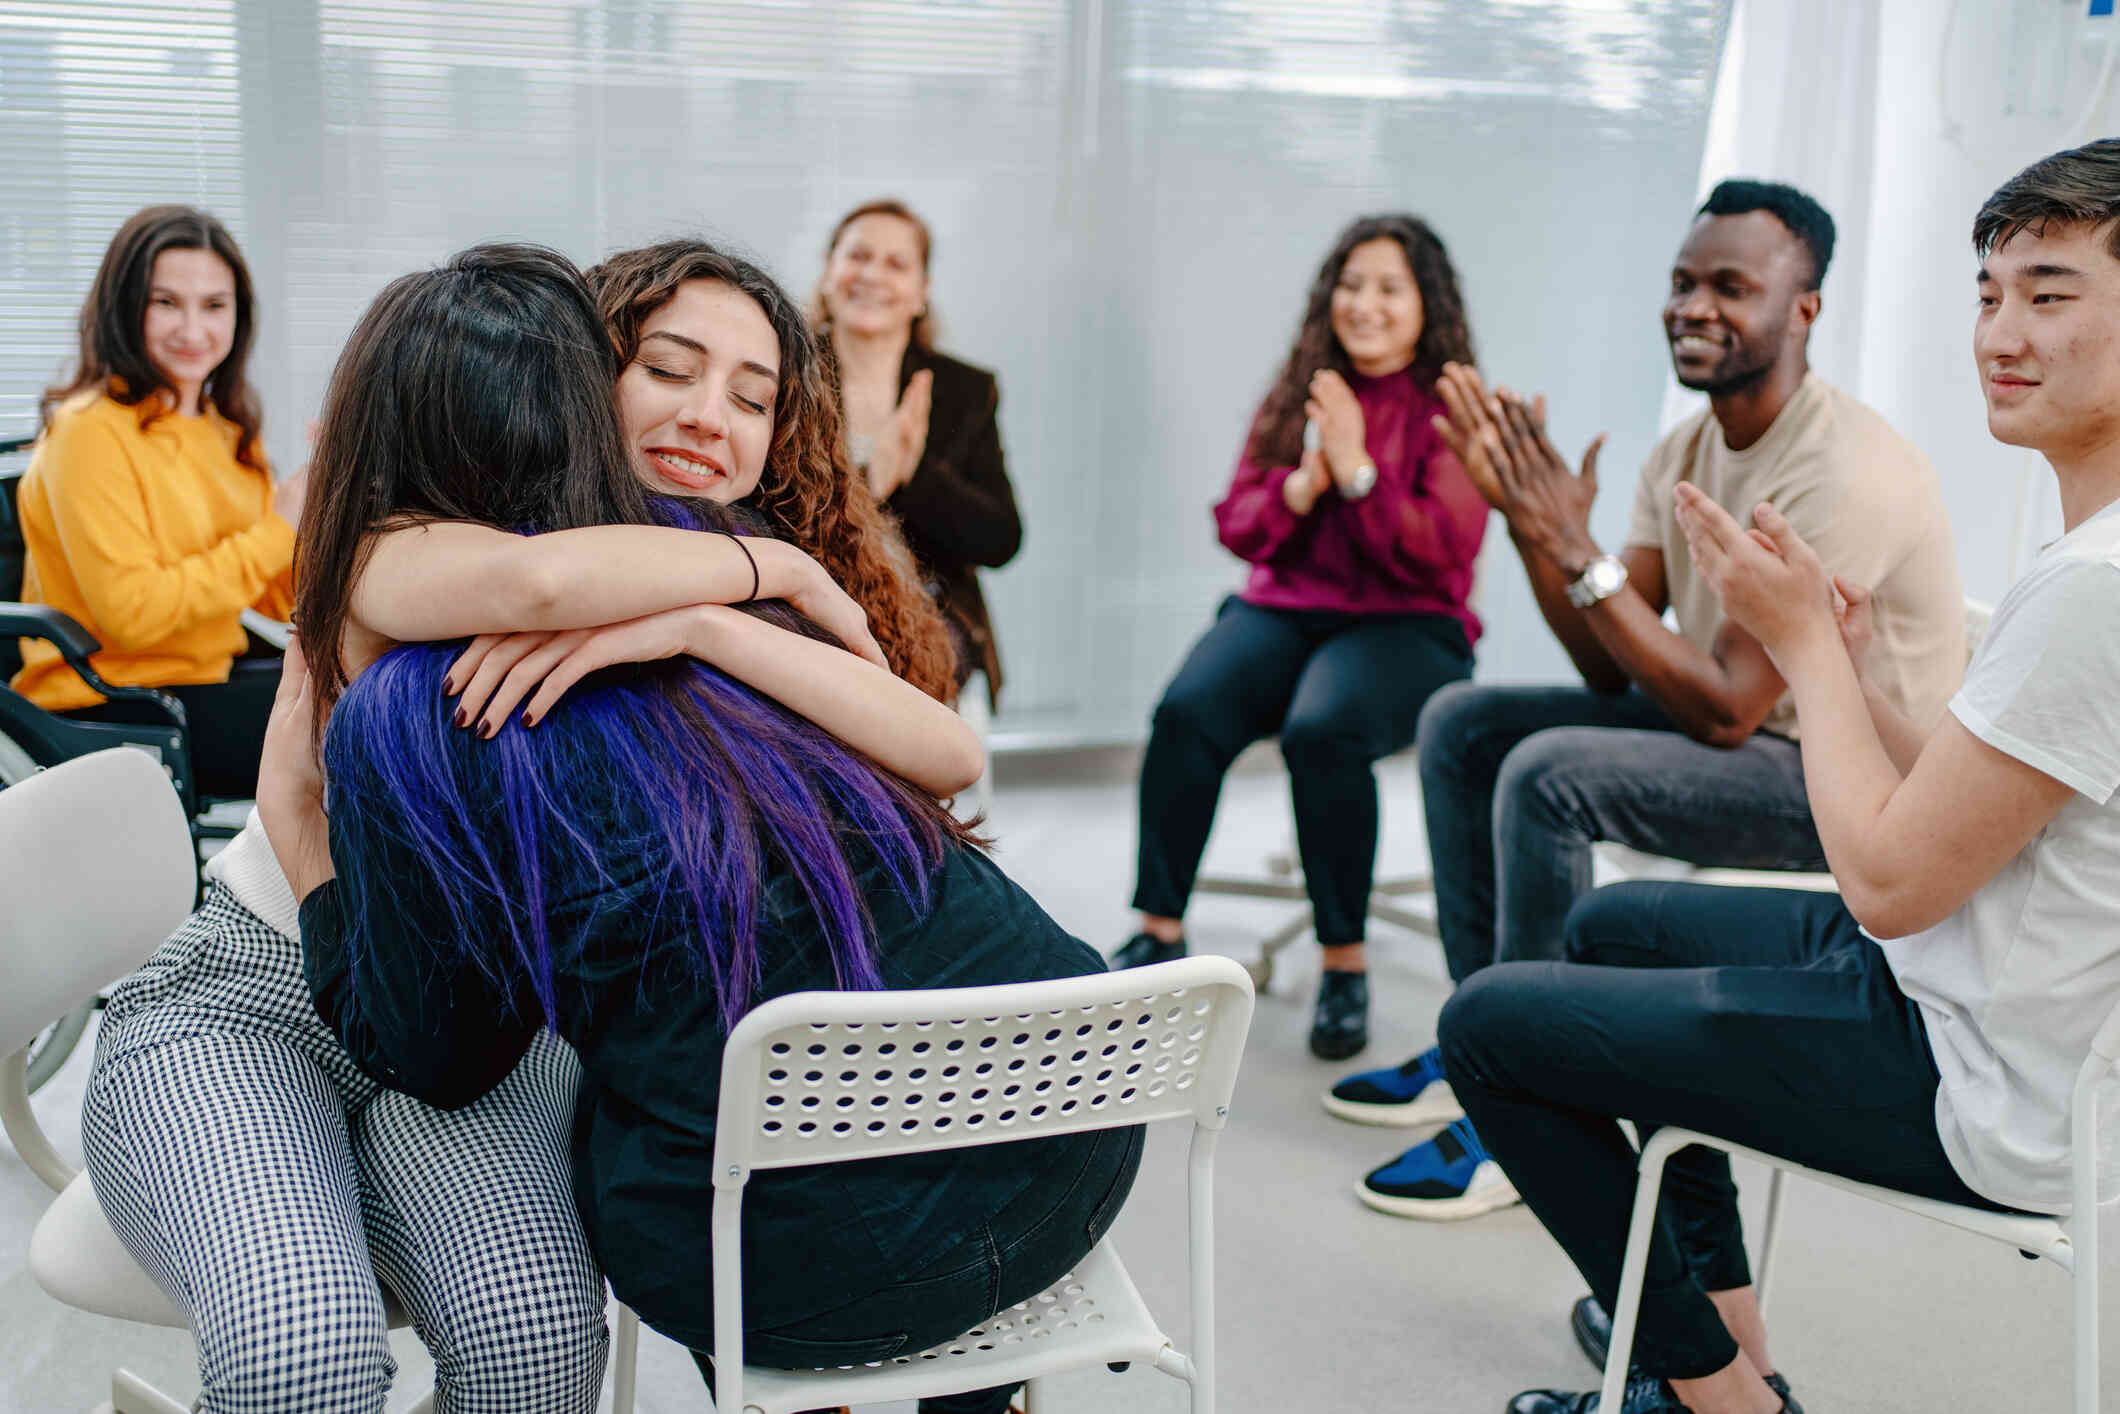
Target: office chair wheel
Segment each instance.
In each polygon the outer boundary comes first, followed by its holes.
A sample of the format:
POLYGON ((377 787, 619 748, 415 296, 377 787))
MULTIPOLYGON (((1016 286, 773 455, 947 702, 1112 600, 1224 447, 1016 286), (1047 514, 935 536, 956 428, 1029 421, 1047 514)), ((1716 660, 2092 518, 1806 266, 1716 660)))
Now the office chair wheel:
POLYGON ((92 1003, 80 1006, 48 1027, 31 1043, 27 1065, 27 1091, 33 1095, 65 1065, 80 1039, 95 1008, 92 1003))

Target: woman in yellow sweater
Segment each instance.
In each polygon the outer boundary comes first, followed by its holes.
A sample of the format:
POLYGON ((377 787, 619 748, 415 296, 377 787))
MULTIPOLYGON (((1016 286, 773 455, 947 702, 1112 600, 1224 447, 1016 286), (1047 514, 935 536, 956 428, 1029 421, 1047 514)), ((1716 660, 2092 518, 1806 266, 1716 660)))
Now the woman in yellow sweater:
MULTIPOLYGON (((299 476, 275 488, 259 438, 260 415, 244 373, 254 328, 251 282, 237 245, 214 216, 187 206, 155 206, 136 213, 112 239, 81 314, 79 368, 72 382, 48 391, 43 404, 45 426, 19 490, 19 512, 26 552, 23 599, 53 606, 79 621, 104 647, 90 660, 106 682, 163 688, 184 703, 190 720, 194 773, 202 795, 240 798, 254 795, 260 744, 280 676, 278 656, 246 656, 245 608, 283 619, 291 608, 294 531, 304 482, 299 476)), ((154 720, 146 704, 106 701, 42 642, 25 639, 14 689, 49 710, 100 720, 154 720)))

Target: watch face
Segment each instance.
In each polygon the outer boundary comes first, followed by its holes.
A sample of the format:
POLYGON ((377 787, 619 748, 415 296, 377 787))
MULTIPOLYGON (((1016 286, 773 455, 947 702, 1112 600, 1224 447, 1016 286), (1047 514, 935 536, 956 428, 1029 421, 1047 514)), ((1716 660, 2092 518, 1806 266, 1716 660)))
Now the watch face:
POLYGON ((1601 558, 1588 567, 1587 576, 1593 589, 1602 597, 1616 592, 1626 580, 1624 566, 1614 559, 1601 558))

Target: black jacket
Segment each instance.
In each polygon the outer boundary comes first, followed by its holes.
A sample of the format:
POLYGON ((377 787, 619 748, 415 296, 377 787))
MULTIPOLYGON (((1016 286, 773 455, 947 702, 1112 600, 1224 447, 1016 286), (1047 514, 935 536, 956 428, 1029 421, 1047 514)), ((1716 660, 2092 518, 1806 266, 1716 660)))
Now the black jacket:
MULTIPOLYGON (((554 849, 545 896, 561 901, 552 918, 559 1034, 578 1050, 583 1068, 571 1143, 574 1195, 592 1248, 618 1296, 664 1333, 696 1349, 711 1349, 711 1167, 725 1033, 713 991, 670 962, 685 909, 654 905, 668 870, 666 850, 611 849, 601 860, 554 849)), ((540 1008, 521 972, 499 985, 448 943, 452 925, 418 856, 377 829, 357 839, 335 814, 331 849, 344 873, 355 850, 369 851, 391 892, 360 911, 371 922, 362 947, 348 948, 349 904, 337 879, 314 890, 300 903, 305 969, 319 1014, 367 1072, 388 1086, 445 1109, 470 1104, 512 1071, 540 1023, 540 1008)), ((764 1330, 801 1320, 898 1283, 963 1241, 1043 1176, 1075 1173, 1094 1133, 831 1165, 760 1171, 749 1184, 743 1211, 745 1326, 764 1330)), ((1104 964, 977 851, 955 847, 935 872, 929 909, 918 914, 872 870, 863 879, 884 980, 892 989, 971 986, 1089 974, 1104 964)), ((761 980, 754 999, 835 986, 828 951, 800 888, 784 866, 769 867, 760 907, 761 980)), ((593 793, 598 817, 575 821, 584 839, 611 841, 660 840, 635 791, 593 793)), ((445 731, 454 763, 483 813, 497 801, 496 753, 469 731, 445 731)), ((474 919, 466 923, 505 939, 504 924, 474 919)))
POLYGON ((966 668, 983 668, 996 707, 1003 679, 998 646, 976 569, 1000 568, 1018 553, 1022 540, 1021 520, 1007 473, 998 427, 998 384, 992 372, 910 344, 898 375, 901 396, 914 374, 927 369, 934 379, 925 451, 912 478, 887 500, 942 609, 956 621, 971 645, 973 660, 966 668))

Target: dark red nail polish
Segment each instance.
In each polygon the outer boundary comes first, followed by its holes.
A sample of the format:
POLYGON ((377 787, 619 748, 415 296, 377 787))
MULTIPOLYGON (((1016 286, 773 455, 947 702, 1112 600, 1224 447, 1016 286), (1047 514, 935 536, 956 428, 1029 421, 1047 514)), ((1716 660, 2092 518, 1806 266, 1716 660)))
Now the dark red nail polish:
POLYGON ((452 678, 445 677, 442 687, 445 696, 450 696, 455 694, 456 690, 452 678))
POLYGON ((532 712, 526 710, 522 716, 522 725, 527 728, 535 726, 538 720, 532 712))
POLYGON ((456 727, 461 728, 467 725, 467 713, 464 708, 460 707, 455 712, 453 720, 456 727))

